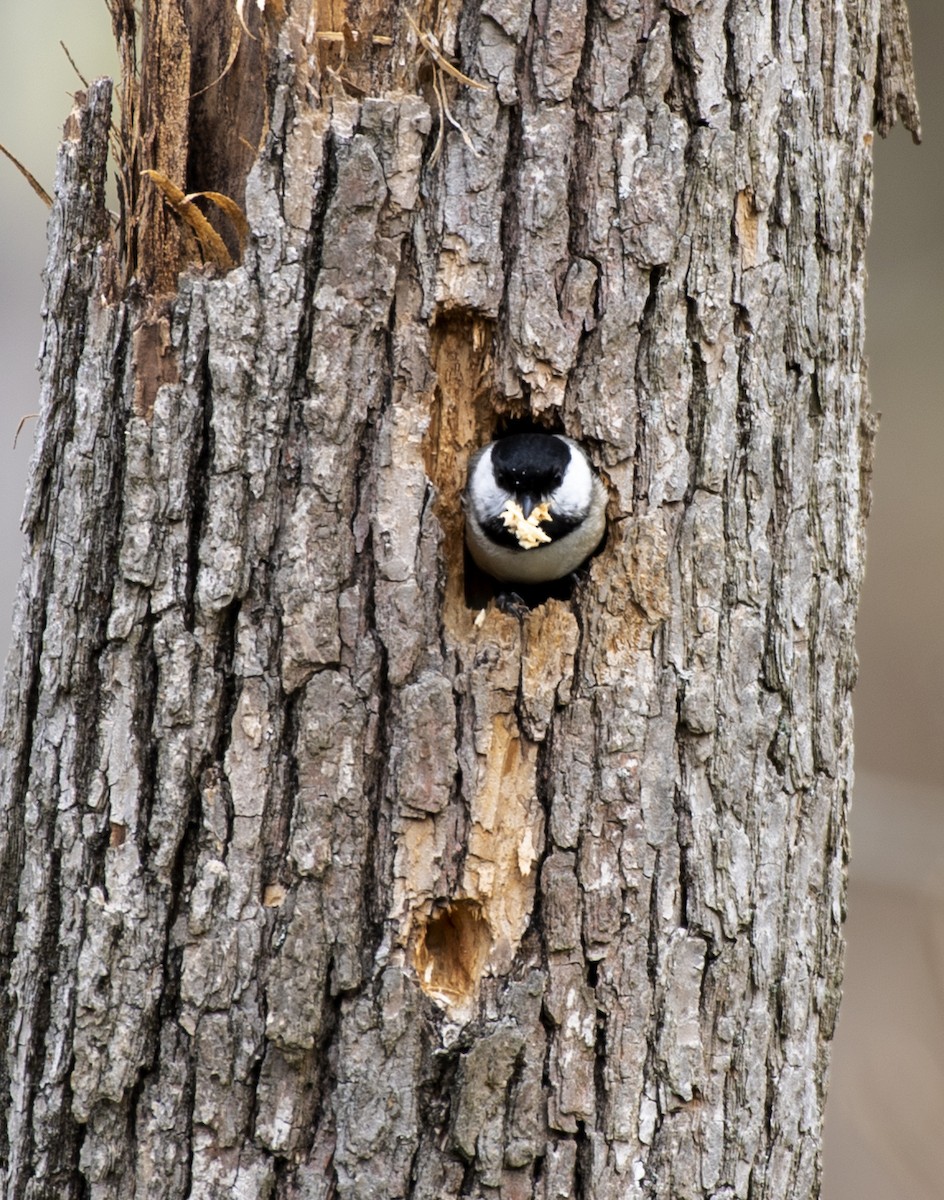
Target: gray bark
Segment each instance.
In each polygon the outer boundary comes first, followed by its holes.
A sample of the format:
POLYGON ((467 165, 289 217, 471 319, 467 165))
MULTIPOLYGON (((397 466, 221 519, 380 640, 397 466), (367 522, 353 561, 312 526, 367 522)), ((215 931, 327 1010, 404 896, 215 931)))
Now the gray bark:
POLYGON ((485 0, 441 6, 435 34, 480 91, 443 75, 452 116, 438 158, 435 60, 390 5, 353 32, 395 36, 392 46, 348 36, 350 57, 312 38, 305 5, 266 26, 266 135, 244 186, 252 236, 242 264, 227 274, 189 268, 168 301, 123 289, 102 200, 111 86, 97 82, 68 122, 50 231, 41 420, 25 522, 27 549, 3 700, 0 972, 2 1196, 120 1198, 684 1198, 805 1200, 818 1194, 827 1067, 841 978, 854 643, 873 426, 864 380, 863 313, 873 117, 915 119, 901 4, 881 26, 895 79, 879 75, 879 0, 655 1, 485 0), (609 539, 571 596, 538 605, 524 621, 466 604, 459 496, 469 455, 506 419, 528 417, 584 440, 610 489, 609 539))

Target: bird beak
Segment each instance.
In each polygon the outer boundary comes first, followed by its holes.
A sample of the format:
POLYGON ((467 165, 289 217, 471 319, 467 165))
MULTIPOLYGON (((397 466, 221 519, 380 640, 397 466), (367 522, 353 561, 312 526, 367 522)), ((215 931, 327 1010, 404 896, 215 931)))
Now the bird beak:
POLYGON ((520 498, 520 506, 525 519, 529 518, 531 513, 539 502, 536 498, 529 495, 522 495, 520 498))

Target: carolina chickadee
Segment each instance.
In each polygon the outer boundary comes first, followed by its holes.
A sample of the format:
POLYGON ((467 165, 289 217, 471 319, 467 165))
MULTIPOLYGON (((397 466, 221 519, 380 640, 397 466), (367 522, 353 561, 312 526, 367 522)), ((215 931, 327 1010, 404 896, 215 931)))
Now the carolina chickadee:
POLYGON ((464 501, 466 517, 466 540, 475 564, 498 580, 522 584, 538 584, 562 578, 579 567, 600 543, 605 527, 606 491, 581 447, 569 437, 557 434, 527 433, 506 436, 485 446, 471 459, 464 501))

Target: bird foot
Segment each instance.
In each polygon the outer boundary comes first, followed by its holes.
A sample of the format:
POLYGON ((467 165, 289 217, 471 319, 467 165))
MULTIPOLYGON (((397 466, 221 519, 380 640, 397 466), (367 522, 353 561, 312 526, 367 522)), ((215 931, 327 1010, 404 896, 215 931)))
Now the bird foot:
POLYGON ((530 607, 520 595, 514 592, 500 592, 495 597, 495 604, 501 613, 515 617, 520 623, 530 611, 530 607))

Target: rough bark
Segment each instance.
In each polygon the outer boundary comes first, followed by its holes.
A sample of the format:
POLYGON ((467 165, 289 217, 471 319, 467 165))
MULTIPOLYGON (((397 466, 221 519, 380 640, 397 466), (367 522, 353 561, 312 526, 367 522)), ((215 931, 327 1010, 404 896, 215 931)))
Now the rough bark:
MULTIPOLYGON (((873 119, 918 118, 899 66, 909 58, 899 4, 881 26, 879 0, 659 3, 654 0, 459 0, 404 18, 397 4, 319 4, 317 18, 269 4, 257 55, 262 141, 243 191, 252 234, 242 265, 227 274, 188 268, 167 303, 138 287, 123 291, 102 200, 111 86, 97 82, 68 122, 50 231, 41 419, 25 522, 27 550, 4 694, 0 962, 4 1197, 515 1198, 807 1199, 816 1195, 827 1063, 840 990, 854 647, 872 433, 864 375, 863 314, 873 119), (611 491, 608 542, 570 595, 550 597, 522 621, 469 603, 486 585, 465 577, 459 497, 469 453, 515 419, 564 429, 587 444, 611 491), (418 38, 431 32, 477 89, 450 76, 418 38), (895 80, 878 76, 880 33, 899 41, 895 80), (435 151, 443 95, 455 120, 435 151)), ((154 286, 175 280, 180 245, 144 230, 139 268, 154 286)), ((215 186, 193 157, 193 99, 172 160, 200 187, 215 186)))

